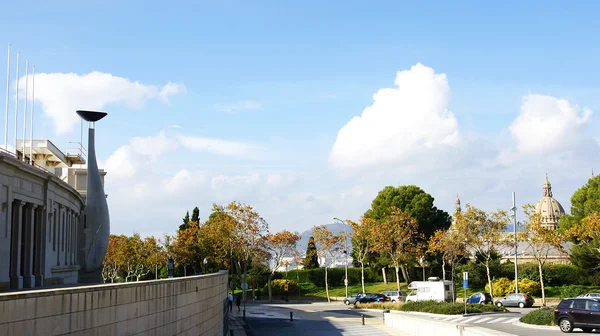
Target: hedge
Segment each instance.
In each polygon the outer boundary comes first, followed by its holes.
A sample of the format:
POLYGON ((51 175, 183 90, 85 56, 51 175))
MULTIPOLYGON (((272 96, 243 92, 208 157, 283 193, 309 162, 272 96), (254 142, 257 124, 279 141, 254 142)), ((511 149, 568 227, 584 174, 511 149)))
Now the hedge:
MULTIPOLYGON (((453 315, 464 314, 465 310, 465 305, 462 303, 455 303, 431 301, 420 301, 416 302, 410 302, 403 304, 399 310, 404 311, 425 312, 437 314, 453 315)), ((490 304, 486 305, 466 305, 467 309, 467 313, 496 312, 495 311, 505 312, 506 308, 490 304)))
MULTIPOLYGON (((325 287, 325 268, 318 268, 316 269, 291 270, 287 272, 287 278, 304 283, 311 282, 320 287, 325 287)), ((330 268, 327 270, 328 276, 328 281, 330 286, 343 286, 345 277, 345 268, 330 268)), ((365 268, 365 282, 383 282, 383 277, 381 271, 377 272, 371 269, 365 268)), ((348 278, 350 283, 361 283, 361 269, 352 267, 353 268, 348 268, 348 278)), ((286 272, 279 272, 272 278, 277 279, 285 279, 286 275, 286 272)), ((392 282, 395 281, 395 277, 388 277, 387 280, 392 282)))
MULTIPOLYGON (((271 281, 272 286, 271 288, 273 296, 279 296, 289 294, 297 294, 298 292, 299 284, 293 280, 277 279, 271 281), (285 292, 285 286, 287 282, 288 288, 285 292)), ((262 293, 264 297, 268 297, 268 284, 265 284, 264 288, 262 289, 262 293)))
POLYGON ((554 325, 554 311, 555 307, 546 307, 532 311, 520 318, 520 322, 537 325, 547 325, 549 326, 554 325))
MULTIPOLYGON (((507 278, 500 278, 493 281, 492 282, 493 293, 494 297, 499 297, 504 296, 509 293, 513 293, 515 290, 515 283, 507 278)), ((538 282, 527 279, 519 279, 519 291, 522 293, 527 293, 533 295, 537 295, 541 293, 541 287, 538 282)), ((485 285, 485 290, 489 292, 489 285, 485 285)))

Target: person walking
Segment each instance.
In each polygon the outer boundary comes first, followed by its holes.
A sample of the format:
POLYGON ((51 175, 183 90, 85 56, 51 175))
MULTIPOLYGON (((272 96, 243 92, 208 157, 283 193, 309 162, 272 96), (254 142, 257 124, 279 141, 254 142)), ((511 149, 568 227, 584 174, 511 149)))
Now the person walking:
POLYGON ((241 294, 238 294, 236 298, 236 305, 238 309, 239 312, 240 310, 241 298, 241 294))
POLYGON ((233 293, 230 293, 228 296, 228 309, 230 313, 232 311, 233 297, 233 293))

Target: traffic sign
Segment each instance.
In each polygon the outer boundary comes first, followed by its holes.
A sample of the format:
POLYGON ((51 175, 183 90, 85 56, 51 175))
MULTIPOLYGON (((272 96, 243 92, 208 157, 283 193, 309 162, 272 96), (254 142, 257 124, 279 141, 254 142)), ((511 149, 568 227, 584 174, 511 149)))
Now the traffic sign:
POLYGON ((463 288, 468 288, 468 272, 463 272, 463 288))
POLYGON ((248 288, 248 284, 244 282, 244 283, 241 284, 241 286, 242 290, 246 291, 248 288))
POLYGON ((348 279, 344 279, 344 285, 346 285, 347 287, 348 283, 348 279))

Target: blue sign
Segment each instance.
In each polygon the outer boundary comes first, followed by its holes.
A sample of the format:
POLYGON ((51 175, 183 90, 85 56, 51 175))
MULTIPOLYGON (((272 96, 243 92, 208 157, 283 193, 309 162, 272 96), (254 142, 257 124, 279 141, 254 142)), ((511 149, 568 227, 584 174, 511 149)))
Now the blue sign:
POLYGON ((463 280, 463 288, 466 288, 464 289, 468 288, 468 280, 463 280))
POLYGON ((168 278, 173 278, 174 272, 174 261, 171 257, 170 259, 169 257, 167 266, 168 272, 168 278))

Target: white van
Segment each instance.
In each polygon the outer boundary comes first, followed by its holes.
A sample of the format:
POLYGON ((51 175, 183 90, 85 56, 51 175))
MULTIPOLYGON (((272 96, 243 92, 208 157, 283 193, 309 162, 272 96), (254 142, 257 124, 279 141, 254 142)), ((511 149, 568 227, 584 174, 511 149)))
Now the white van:
POLYGON ((431 277, 426 281, 414 281, 409 284, 408 288, 412 290, 406 298, 406 302, 411 302, 432 300, 440 302, 444 301, 449 302, 454 302, 453 291, 453 285, 452 281, 443 281, 436 277, 431 277))

